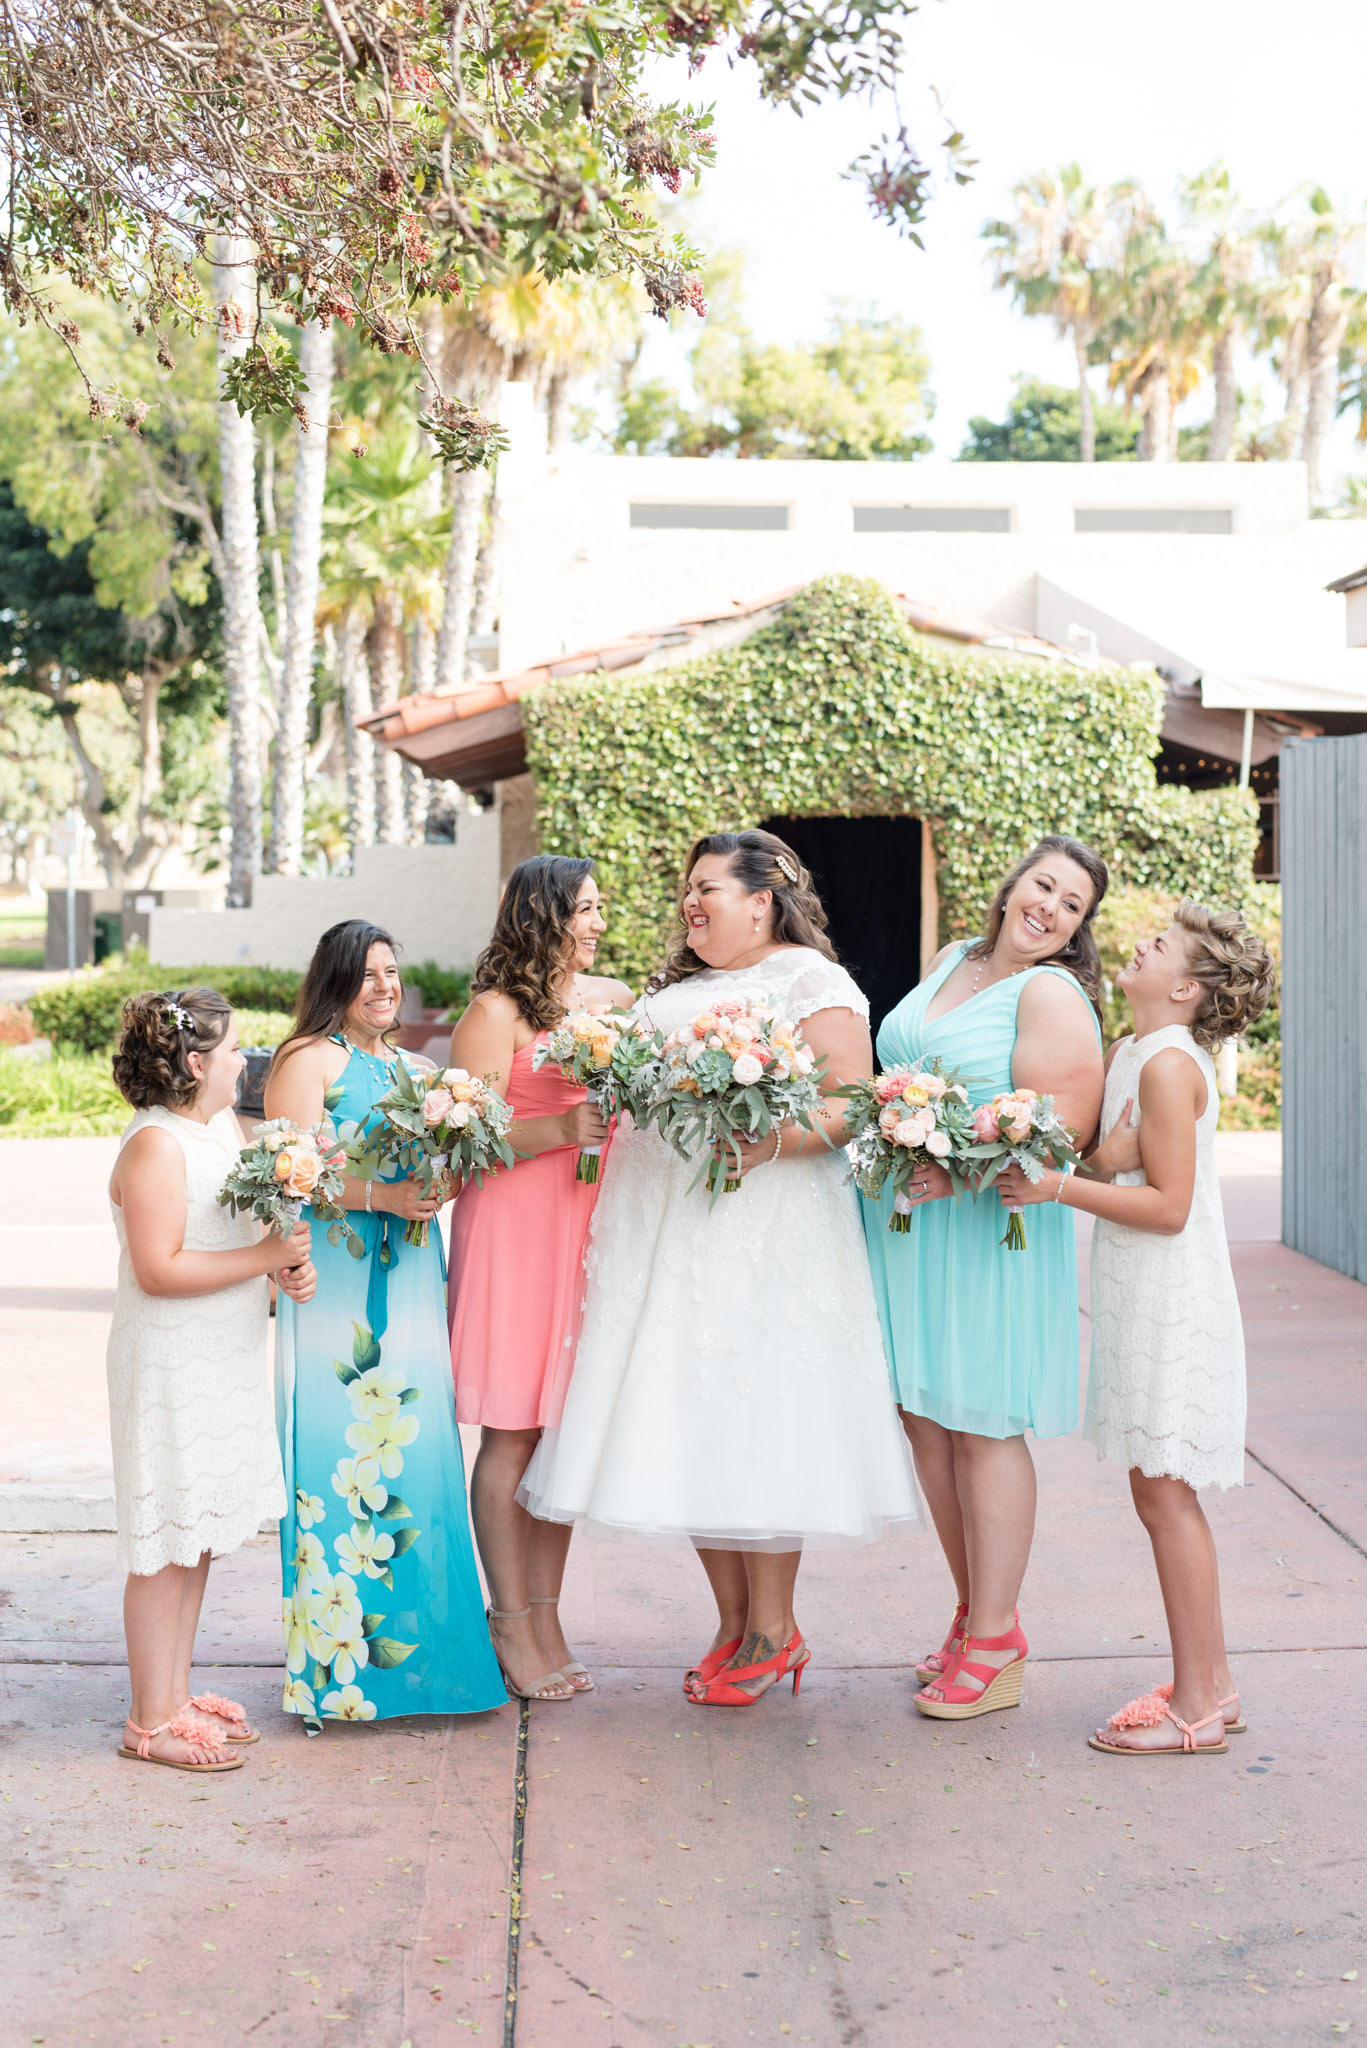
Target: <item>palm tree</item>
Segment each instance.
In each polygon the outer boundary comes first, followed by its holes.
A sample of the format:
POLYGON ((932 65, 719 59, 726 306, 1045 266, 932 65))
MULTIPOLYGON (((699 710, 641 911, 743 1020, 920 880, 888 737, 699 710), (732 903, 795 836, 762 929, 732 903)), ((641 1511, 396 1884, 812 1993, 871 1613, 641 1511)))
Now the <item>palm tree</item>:
POLYGON ((1184 214, 1193 227, 1209 235, 1206 253, 1192 283, 1210 339, 1210 359, 1215 401, 1204 455, 1207 462, 1231 460, 1240 409, 1235 366, 1237 343, 1253 314, 1256 296, 1254 285, 1257 263, 1256 231, 1243 209, 1227 168, 1217 161, 1200 173, 1183 181, 1179 189, 1184 214))
MULTIPOLYGON (((360 710, 381 709, 399 698, 406 678, 407 630, 419 617, 433 618, 440 602, 441 568, 449 540, 450 515, 432 506, 432 460, 426 449, 416 448, 411 428, 401 425, 381 432, 364 456, 354 456, 332 483, 325 512, 324 587, 321 615, 341 626, 341 684, 349 723, 360 710)), ((398 756, 385 749, 376 778, 376 832, 381 842, 402 843, 409 835, 398 756)), ((364 779, 349 775, 354 830, 364 833, 364 779)))
POLYGON ((289 560, 286 582, 284 642, 278 695, 269 866, 275 872, 297 875, 302 861, 309 709, 312 693, 334 359, 332 330, 312 321, 300 331, 298 356, 308 384, 304 395, 307 421, 297 423, 289 560))
MULTIPOLYGON (((259 591, 260 559, 255 487, 255 439, 253 418, 223 396, 217 405, 221 503, 221 557, 218 565, 223 601, 223 662, 229 725, 229 784, 230 849, 227 901, 232 908, 249 904, 262 859, 261 644, 264 634, 259 591)), ((238 236, 225 234, 212 237, 211 267, 222 360, 244 355, 253 343, 256 319, 256 273, 250 246, 238 236)))
POLYGON ((1177 408, 1199 383, 1211 342, 1202 297, 1195 287, 1197 268, 1185 250, 1168 240, 1161 222, 1152 215, 1137 220, 1126 247, 1124 286, 1117 311, 1103 332, 1111 363, 1109 375, 1112 388, 1122 389, 1127 407, 1138 404, 1142 425, 1135 453, 1140 461, 1167 462, 1177 458, 1177 408))
POLYGON ((1131 186, 1088 185, 1076 163, 1026 178, 1014 187, 1015 217, 988 223, 982 232, 991 245, 997 283, 1010 291, 1025 315, 1052 317, 1060 334, 1072 340, 1079 391, 1082 462, 1095 461, 1095 419, 1087 372, 1091 351, 1114 308, 1115 282, 1138 197, 1131 186))
POLYGON ((1264 225, 1262 237, 1271 267, 1260 300, 1260 340, 1270 352, 1287 396, 1281 439, 1286 453, 1297 453, 1306 464, 1308 490, 1312 507, 1322 501, 1321 467, 1324 445, 1337 412, 1341 355, 1359 296, 1354 280, 1367 244, 1367 221, 1341 214, 1321 187, 1307 194, 1307 213, 1290 220, 1275 218, 1264 225))

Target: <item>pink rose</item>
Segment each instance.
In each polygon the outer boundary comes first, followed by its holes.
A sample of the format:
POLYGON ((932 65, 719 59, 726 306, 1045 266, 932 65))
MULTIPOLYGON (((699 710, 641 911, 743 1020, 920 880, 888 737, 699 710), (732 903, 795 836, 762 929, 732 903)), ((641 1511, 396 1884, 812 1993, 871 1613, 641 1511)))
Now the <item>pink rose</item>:
POLYGON ((887 1104, 900 1094, 906 1077, 899 1074, 884 1074, 877 1077, 874 1084, 875 1097, 880 1104, 887 1104))
POLYGON ((994 1110, 990 1104, 982 1104, 973 1112, 973 1126, 975 1134, 980 1142, 986 1143, 995 1140, 1000 1135, 994 1110))
POLYGON ((423 1106, 424 1121, 429 1128, 435 1127, 448 1117, 454 1105, 454 1097, 449 1087, 439 1086, 428 1091, 425 1096, 423 1106))

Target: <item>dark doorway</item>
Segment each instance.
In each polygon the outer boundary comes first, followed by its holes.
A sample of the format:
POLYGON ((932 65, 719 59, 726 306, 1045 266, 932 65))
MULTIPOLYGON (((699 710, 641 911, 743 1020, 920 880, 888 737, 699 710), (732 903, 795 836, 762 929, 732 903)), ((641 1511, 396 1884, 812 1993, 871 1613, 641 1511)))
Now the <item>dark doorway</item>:
POLYGON ((873 1031, 921 977, 922 826, 918 819, 903 816, 858 818, 776 817, 764 820, 764 828, 785 839, 811 871, 829 918, 830 936, 840 958, 869 998, 873 1031))

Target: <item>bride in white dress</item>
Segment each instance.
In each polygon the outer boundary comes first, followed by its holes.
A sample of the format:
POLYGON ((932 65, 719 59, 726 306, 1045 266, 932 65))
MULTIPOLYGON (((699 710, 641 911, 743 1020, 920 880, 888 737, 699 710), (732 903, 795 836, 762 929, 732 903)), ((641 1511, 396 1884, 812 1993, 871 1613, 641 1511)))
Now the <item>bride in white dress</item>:
MULTIPOLYGON (((637 1538, 694 1542, 716 1598, 719 1622, 712 1648, 684 1682, 695 1702, 745 1706, 791 1671, 796 1686, 809 1654, 794 1620, 794 1585, 803 1547, 870 1544, 892 1525, 922 1526, 905 1440, 898 1425, 857 1206, 845 1174, 843 1105, 833 1101, 818 1114, 826 1136, 791 1125, 742 1151, 743 1186, 711 1207, 694 1170, 651 1130, 622 1129, 615 1142, 593 1221, 583 1328, 560 1422, 545 1432, 518 1495, 536 1516, 637 1538)), ((691 850, 680 896, 680 937, 638 1006, 664 1031, 675 1029, 723 997, 770 999, 825 1061, 824 1091, 870 1074, 872 1061, 867 1002, 824 938, 825 915, 797 856, 775 835, 757 831, 705 836, 691 850)))

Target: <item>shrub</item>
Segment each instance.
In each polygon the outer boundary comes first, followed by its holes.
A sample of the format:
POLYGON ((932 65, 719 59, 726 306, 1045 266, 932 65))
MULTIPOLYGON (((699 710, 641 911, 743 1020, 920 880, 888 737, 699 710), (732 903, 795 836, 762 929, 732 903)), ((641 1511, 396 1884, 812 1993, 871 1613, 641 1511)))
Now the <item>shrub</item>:
POLYGON ((0 1004, 0 1045, 13 1045, 31 1042, 35 1036, 31 1015, 24 1007, 0 1004))
POLYGON ((53 983, 30 998, 29 1008, 36 1030, 63 1046, 91 1052, 105 1051, 116 1042, 125 998, 148 989, 205 985, 217 989, 236 1008, 285 1016, 292 1012, 303 976, 296 971, 241 964, 174 968, 135 963, 89 970, 66 982, 53 983))
POLYGON ((420 963, 401 963, 404 982, 419 989, 426 1008, 462 1010, 469 1001, 470 973, 444 968, 434 961, 428 960, 420 963))
POLYGON ((108 1054, 57 1052, 50 1060, 37 1062, 0 1046, 0 1137, 113 1136, 122 1131, 133 1113, 114 1086, 108 1054))

